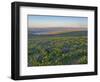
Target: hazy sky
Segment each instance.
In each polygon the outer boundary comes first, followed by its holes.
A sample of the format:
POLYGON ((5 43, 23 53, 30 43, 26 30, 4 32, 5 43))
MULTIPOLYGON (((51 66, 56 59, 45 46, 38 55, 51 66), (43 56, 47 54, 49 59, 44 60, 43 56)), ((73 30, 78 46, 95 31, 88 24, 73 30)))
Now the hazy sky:
POLYGON ((88 24, 88 18, 86 17, 76 17, 62 16, 50 16, 36 15, 28 15, 28 28, 42 28, 57 27, 74 27, 72 28, 78 27, 82 27, 86 28, 88 24))

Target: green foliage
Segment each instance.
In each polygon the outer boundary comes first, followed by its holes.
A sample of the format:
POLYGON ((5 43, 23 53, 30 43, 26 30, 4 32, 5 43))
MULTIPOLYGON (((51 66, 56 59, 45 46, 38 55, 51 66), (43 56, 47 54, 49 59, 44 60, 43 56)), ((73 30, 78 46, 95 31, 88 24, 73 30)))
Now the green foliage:
POLYGON ((64 65, 79 64, 87 64, 87 37, 85 36, 74 36, 76 37, 72 36, 67 37, 65 36, 45 36, 39 35, 41 36, 34 36, 28 39, 28 66, 45 66, 50 65, 48 66, 53 65, 64 65))

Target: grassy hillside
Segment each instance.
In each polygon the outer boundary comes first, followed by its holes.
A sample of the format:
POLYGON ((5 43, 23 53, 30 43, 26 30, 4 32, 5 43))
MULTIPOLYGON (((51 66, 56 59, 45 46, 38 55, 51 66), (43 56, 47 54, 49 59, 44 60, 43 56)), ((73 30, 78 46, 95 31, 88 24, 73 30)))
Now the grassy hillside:
POLYGON ((89 63, 87 61, 87 31, 72 31, 74 32, 69 32, 51 35, 35 35, 29 34, 28 39, 28 66, 46 66, 50 65, 48 66, 55 65, 72 65, 81 64, 85 64, 89 63))

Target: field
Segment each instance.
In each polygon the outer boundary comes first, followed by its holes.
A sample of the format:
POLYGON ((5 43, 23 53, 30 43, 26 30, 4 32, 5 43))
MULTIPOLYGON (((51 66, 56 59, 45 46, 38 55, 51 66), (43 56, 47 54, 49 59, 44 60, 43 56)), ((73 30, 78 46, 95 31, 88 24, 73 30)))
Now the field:
POLYGON ((34 66, 44 66, 61 65, 74 65, 81 64, 85 64, 89 63, 87 61, 88 56, 86 55, 88 54, 87 51, 87 31, 73 31, 71 32, 66 32, 57 34, 47 35, 36 35, 28 34, 28 65, 29 67, 34 66))

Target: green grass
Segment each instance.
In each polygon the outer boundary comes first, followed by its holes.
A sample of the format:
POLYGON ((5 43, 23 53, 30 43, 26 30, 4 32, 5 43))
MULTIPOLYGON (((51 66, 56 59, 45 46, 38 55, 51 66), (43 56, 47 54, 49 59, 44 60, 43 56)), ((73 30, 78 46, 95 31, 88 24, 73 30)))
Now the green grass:
POLYGON ((87 61, 87 36, 85 35, 86 36, 82 35, 80 37, 80 34, 76 36, 72 35, 73 36, 65 34, 62 36, 41 36, 43 35, 37 36, 33 36, 29 37, 28 42, 28 66, 43 66, 58 65, 72 65, 81 64, 85 64, 89 63, 87 61))

